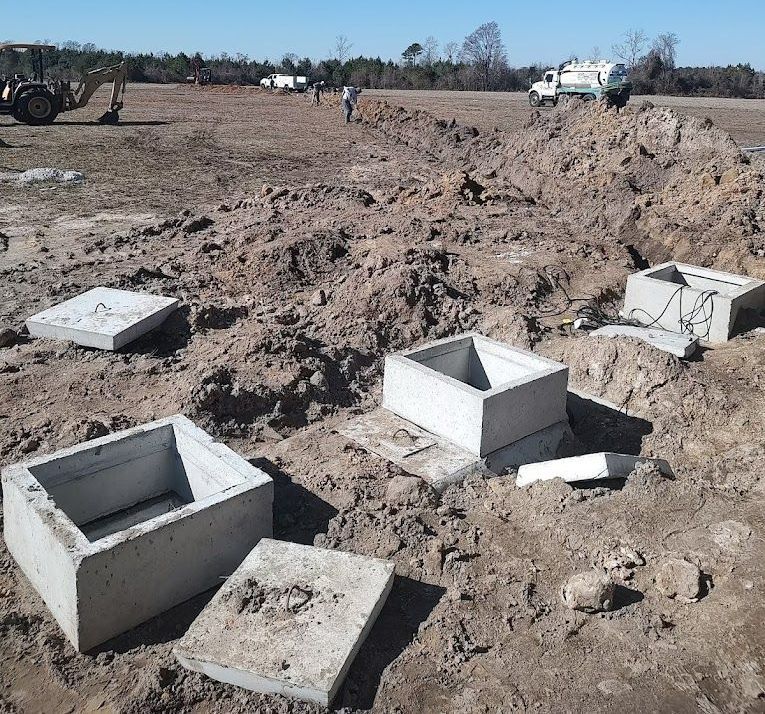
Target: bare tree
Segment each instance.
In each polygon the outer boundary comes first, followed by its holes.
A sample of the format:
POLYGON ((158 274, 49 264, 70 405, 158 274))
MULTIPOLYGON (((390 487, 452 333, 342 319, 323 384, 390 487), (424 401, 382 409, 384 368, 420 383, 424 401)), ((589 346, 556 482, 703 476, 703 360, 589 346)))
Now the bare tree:
POLYGON ((635 67, 638 61, 643 54, 645 48, 648 41, 646 33, 641 29, 630 29, 625 34, 622 42, 618 43, 612 45, 612 52, 626 63, 630 69, 635 67))
POLYGON ((599 45, 595 45, 590 51, 590 59, 593 60, 599 60, 600 58, 601 53, 599 45))
POLYGON ((676 60, 677 46, 680 42, 679 38, 676 33, 672 32, 659 34, 654 40, 652 44, 652 50, 656 52, 661 59, 664 69, 670 70, 675 68, 676 64, 676 60))
POLYGON ((490 22, 482 25, 465 38, 462 47, 462 56, 466 62, 474 65, 480 71, 483 90, 489 89, 491 79, 496 70, 505 65, 507 60, 505 48, 502 41, 500 28, 496 22, 490 22))
POLYGON ((444 44, 444 51, 446 55, 447 62, 452 63, 457 56, 458 55, 460 46, 458 42, 451 41, 444 44))
POLYGON ((334 49, 334 53, 335 57, 339 62, 344 64, 348 57, 353 43, 349 41, 347 36, 341 34, 336 37, 336 41, 334 49))
POLYGON ((438 59, 439 49, 439 44, 437 39, 433 35, 426 37, 426 38, 422 46, 423 50, 423 63, 428 66, 430 66, 438 59))

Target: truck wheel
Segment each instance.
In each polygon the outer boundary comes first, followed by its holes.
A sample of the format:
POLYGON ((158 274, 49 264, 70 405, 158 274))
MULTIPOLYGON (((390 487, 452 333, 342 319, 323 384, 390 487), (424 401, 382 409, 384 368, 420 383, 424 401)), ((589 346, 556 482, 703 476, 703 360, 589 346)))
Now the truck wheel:
POLYGON ((597 98, 594 94, 586 94, 582 95, 581 99, 586 102, 593 101, 597 98))
POLYGON ((542 102, 540 95, 536 92, 531 92, 529 95, 529 102, 532 107, 536 107, 540 106, 542 102))
POLYGON ((25 93, 19 98, 16 111, 22 122, 32 126, 47 125, 51 124, 55 119, 59 111, 58 104, 53 94, 47 90, 42 88, 35 88, 25 93))

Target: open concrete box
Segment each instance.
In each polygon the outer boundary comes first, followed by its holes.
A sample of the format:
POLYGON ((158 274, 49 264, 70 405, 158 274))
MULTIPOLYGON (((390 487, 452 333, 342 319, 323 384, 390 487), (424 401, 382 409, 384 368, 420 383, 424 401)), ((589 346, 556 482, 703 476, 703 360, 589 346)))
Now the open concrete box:
POLYGON ((737 318, 741 310, 747 308, 757 310, 765 310, 765 282, 748 277, 675 262, 667 262, 629 276, 627 280, 624 307, 622 313, 625 317, 675 332, 689 332, 708 342, 726 342, 735 331, 737 318))
POLYGON ((566 421, 566 405, 568 368, 564 365, 526 351, 503 344, 474 333, 445 339, 386 357, 383 392, 383 407, 423 428, 456 444, 473 454, 482 457, 559 422, 566 421))
POLYGON ((179 414, 6 468, 2 475, 4 506, 4 536, 10 552, 49 608, 72 643, 80 652, 91 648, 220 583, 235 570, 261 538, 272 536, 273 480, 179 414))

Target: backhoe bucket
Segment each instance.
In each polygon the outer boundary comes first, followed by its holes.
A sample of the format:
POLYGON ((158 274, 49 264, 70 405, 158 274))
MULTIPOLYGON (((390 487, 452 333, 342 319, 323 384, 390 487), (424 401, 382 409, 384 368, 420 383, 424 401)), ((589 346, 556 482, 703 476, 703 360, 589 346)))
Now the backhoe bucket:
POLYGON ((117 109, 113 109, 106 112, 100 117, 98 119, 99 124, 113 125, 118 124, 119 118, 119 113, 117 109))

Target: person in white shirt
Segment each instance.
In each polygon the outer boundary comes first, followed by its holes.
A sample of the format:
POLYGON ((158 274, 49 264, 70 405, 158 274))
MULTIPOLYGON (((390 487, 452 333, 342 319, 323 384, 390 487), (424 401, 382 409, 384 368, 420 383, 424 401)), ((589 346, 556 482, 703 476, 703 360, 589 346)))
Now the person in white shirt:
POLYGON ((343 91, 341 104, 346 123, 349 123, 353 112, 356 107, 358 99, 358 92, 356 88, 352 86, 344 86, 343 91))

